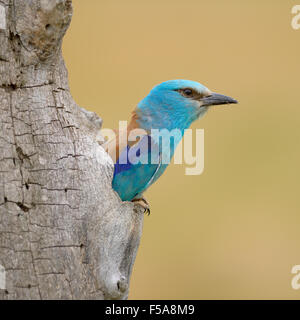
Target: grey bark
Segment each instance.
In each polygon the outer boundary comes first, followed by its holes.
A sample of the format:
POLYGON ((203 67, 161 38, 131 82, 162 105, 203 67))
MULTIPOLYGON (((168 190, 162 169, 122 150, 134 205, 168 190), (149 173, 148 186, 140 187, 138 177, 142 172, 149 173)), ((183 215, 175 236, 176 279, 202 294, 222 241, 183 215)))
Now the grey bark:
POLYGON ((112 161, 99 144, 101 120, 97 115, 78 107, 71 97, 68 85, 67 74, 61 52, 62 39, 71 21, 72 11, 72 0, 0 0, 0 263, 6 270, 6 290, 0 290, 0 299, 126 299, 128 295, 129 281, 142 231, 143 211, 131 203, 121 201, 111 187, 113 168, 112 161))

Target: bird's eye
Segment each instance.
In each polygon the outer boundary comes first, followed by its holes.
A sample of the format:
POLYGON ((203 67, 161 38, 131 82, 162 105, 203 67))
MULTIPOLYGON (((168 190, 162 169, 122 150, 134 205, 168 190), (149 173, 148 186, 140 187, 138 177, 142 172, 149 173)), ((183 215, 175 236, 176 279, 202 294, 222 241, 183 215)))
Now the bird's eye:
POLYGON ((193 92, 191 89, 184 89, 183 92, 186 96, 192 96, 193 92))
POLYGON ((189 88, 184 88, 186 89, 179 89, 178 91, 183 97, 190 98, 194 98, 197 94, 194 90, 189 88))

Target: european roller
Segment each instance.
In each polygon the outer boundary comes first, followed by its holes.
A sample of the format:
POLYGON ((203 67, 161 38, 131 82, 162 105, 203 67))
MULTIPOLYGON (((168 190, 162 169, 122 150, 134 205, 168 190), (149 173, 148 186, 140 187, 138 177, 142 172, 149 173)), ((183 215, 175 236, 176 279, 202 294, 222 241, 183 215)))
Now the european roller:
POLYGON ((121 132, 112 140, 107 142, 105 147, 110 155, 114 154, 114 173, 112 183, 112 187, 118 194, 122 201, 131 201, 136 202, 144 208, 145 212, 150 213, 150 208, 148 203, 143 197, 143 193, 163 174, 169 164, 163 161, 164 153, 168 153, 171 159, 176 147, 181 139, 174 139, 167 144, 162 142, 164 134, 176 129, 183 134, 185 129, 188 129, 193 122, 203 116, 211 106, 237 103, 237 101, 230 97, 212 92, 200 83, 188 80, 170 80, 155 86, 145 98, 139 102, 132 114, 131 120, 125 133, 121 132), (130 141, 129 136, 131 131, 136 129, 143 129, 144 134, 140 135, 135 141, 130 141), (161 133, 159 137, 153 135, 153 131, 161 133))

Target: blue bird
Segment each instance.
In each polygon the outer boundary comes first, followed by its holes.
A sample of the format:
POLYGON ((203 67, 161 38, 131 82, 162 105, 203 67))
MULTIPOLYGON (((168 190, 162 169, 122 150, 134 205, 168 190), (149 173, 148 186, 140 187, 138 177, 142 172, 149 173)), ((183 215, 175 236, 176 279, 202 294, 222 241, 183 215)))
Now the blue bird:
POLYGON ((112 157, 115 163, 114 168, 114 174, 112 184, 113 189, 117 192, 122 201, 131 201, 138 202, 145 210, 149 215, 150 211, 149 203, 143 198, 143 193, 161 176, 169 164, 163 161, 164 153, 168 153, 171 158, 184 132, 193 122, 201 117, 206 113, 210 106, 228 104, 235 104, 237 101, 227 96, 211 92, 209 89, 197 82, 186 80, 171 80, 162 83, 153 88, 147 96, 139 103, 134 111, 126 132, 120 132, 115 139, 106 143, 105 148, 112 157), (162 142, 164 135, 177 128, 182 134, 178 139, 174 139, 169 142, 168 146, 162 142), (136 129, 143 129, 144 133, 138 141, 129 141, 130 132, 136 129), (153 129, 158 129, 161 135, 158 139, 153 133, 153 129))

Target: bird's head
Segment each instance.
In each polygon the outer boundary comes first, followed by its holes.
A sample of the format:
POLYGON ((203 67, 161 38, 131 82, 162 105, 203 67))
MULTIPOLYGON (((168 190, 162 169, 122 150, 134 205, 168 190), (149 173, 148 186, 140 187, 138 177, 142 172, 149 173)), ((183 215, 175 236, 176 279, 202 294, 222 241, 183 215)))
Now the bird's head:
POLYGON ((184 129, 188 128, 193 121, 204 115, 210 106, 238 103, 236 100, 227 96, 211 92, 209 89, 197 82, 186 80, 171 80, 162 83, 153 88, 149 94, 138 105, 136 111, 138 117, 138 121, 141 127, 145 129, 157 128, 160 129, 165 128, 171 130, 175 128, 184 129))

